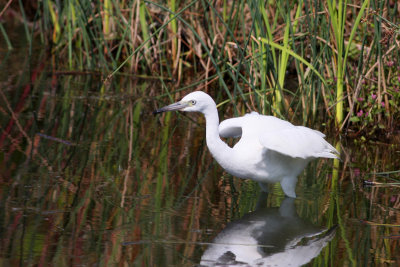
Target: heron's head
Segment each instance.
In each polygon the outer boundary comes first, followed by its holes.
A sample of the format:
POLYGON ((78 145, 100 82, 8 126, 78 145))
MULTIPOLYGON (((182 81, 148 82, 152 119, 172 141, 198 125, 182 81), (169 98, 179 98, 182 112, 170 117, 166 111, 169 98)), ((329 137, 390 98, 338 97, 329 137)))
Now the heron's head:
POLYGON ((169 111, 178 110, 188 112, 198 112, 205 113, 208 107, 209 108, 214 108, 215 110, 216 106, 214 100, 207 94, 201 91, 196 91, 187 95, 180 101, 164 107, 154 111, 154 115, 162 112, 169 111))

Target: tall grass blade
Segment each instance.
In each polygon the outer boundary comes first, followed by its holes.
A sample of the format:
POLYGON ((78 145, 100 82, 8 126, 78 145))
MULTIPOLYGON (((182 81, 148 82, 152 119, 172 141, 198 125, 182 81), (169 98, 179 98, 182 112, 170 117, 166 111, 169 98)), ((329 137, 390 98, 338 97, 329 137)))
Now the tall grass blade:
POLYGON ((7 47, 8 50, 12 50, 13 48, 12 44, 9 38, 8 37, 7 33, 3 26, 3 23, 0 23, 0 31, 2 34, 5 41, 6 41, 7 47))
POLYGON ((285 52, 290 55, 304 64, 314 72, 320 79, 325 85, 327 85, 326 81, 323 77, 313 66, 302 57, 296 53, 291 50, 291 49, 280 45, 272 41, 270 41, 264 38, 261 38, 261 41, 273 47, 285 52))

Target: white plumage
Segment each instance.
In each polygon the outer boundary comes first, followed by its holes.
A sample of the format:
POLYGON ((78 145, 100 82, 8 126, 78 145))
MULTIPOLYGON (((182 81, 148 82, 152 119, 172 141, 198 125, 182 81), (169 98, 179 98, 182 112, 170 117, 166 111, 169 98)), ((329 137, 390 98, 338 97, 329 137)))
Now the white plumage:
POLYGON ((280 182, 283 190, 287 196, 296 198, 295 189, 297 177, 311 160, 319 157, 330 158, 338 158, 338 151, 324 139, 325 135, 318 131, 302 126, 295 126, 289 122, 270 116, 260 115, 256 111, 240 117, 224 120, 220 125, 215 101, 207 93, 196 91, 187 95, 180 101, 155 111, 155 113, 174 110, 179 110, 189 112, 202 112, 206 119, 206 139, 209 150, 218 163, 229 173, 240 178, 248 178, 259 182, 262 189, 266 191, 266 183, 280 182), (225 138, 234 137, 241 137, 233 148, 229 147, 226 143, 221 140, 220 136, 225 138))

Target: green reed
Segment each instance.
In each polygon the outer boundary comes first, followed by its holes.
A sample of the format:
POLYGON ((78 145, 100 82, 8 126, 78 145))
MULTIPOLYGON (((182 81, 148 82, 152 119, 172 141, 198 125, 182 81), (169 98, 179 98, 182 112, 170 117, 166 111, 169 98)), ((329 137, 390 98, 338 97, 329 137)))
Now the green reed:
POLYGON ((337 54, 334 53, 334 58, 336 77, 336 114, 335 119, 336 125, 339 129, 343 121, 343 116, 344 80, 344 76, 346 71, 348 54, 353 40, 358 30, 358 26, 360 22, 365 10, 369 4, 369 0, 365 1, 362 1, 362 5, 355 20, 352 24, 351 32, 347 41, 349 45, 345 45, 345 32, 347 25, 346 26, 347 6, 347 1, 327 1, 327 4, 333 33, 332 37, 334 38, 333 42, 337 50, 337 54))
POLYGON ((14 49, 12 44, 2 23, 0 23, 0 31, 7 45, 7 49, 10 50, 14 49))
MULTIPOLYGON (((275 113, 282 117, 301 121, 305 124, 315 121, 320 114, 326 120, 334 121, 340 131, 345 127, 369 127, 378 121, 383 127, 388 127, 390 118, 398 107, 395 100, 400 97, 397 92, 393 93, 390 88, 397 85, 396 70, 391 66, 385 66, 385 62, 396 62, 398 55, 395 46, 390 47, 388 55, 380 39, 383 34, 387 45, 392 45, 398 34, 396 9, 389 8, 390 12, 382 13, 386 6, 383 1, 377 6, 369 1, 362 1, 351 4, 346 1, 298 1, 289 3, 285 1, 272 2, 256 1, 224 1, 216 3, 206 0, 195 0, 189 3, 171 0, 167 2, 102 0, 99 5, 93 5, 91 1, 68 0, 62 4, 56 1, 45 0, 37 11, 42 40, 51 45, 54 57, 60 63, 59 69, 99 70, 107 83, 117 72, 138 76, 156 77, 177 81, 172 91, 180 91, 203 79, 202 85, 196 88, 214 92, 233 103, 233 113, 242 113, 247 110, 255 109, 263 113, 275 113), (377 94, 379 103, 368 113, 369 117, 356 116, 360 111, 367 112, 357 100, 361 96, 365 96, 377 94), (371 79, 374 75, 379 78, 376 87, 371 79), (377 64, 372 57, 384 59, 377 64), (368 30, 373 25, 377 25, 374 32, 368 30), (349 70, 357 67, 356 73, 349 70), (292 77, 288 78, 288 72, 293 73, 292 77), (383 102, 384 109, 378 107, 383 102), (65 66, 60 62, 68 62, 65 66)), ((28 40, 32 34, 27 18, 22 11, 28 40)), ((1 26, 7 44, 7 29, 1 26)))

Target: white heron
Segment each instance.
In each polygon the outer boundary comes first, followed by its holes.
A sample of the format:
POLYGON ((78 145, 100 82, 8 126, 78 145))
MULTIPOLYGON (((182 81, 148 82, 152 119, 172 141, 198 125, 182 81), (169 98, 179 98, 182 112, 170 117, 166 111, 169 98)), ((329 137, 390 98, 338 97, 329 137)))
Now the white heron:
POLYGON ((272 116, 261 115, 256 112, 252 112, 241 117, 224 120, 220 124, 216 105, 213 99, 207 94, 201 91, 196 91, 187 95, 180 101, 157 110, 153 113, 177 110, 188 112, 199 112, 205 115, 206 123, 206 143, 212 155, 221 166, 230 174, 243 179, 247 178, 258 182, 263 191, 267 191, 267 184, 279 182, 285 194, 290 197, 296 198, 295 189, 298 176, 310 161, 316 158, 338 158, 339 152, 324 139, 325 135, 318 131, 302 126, 295 126, 291 123, 272 116), (219 136, 226 138, 233 137, 242 137, 231 149, 219 136))

